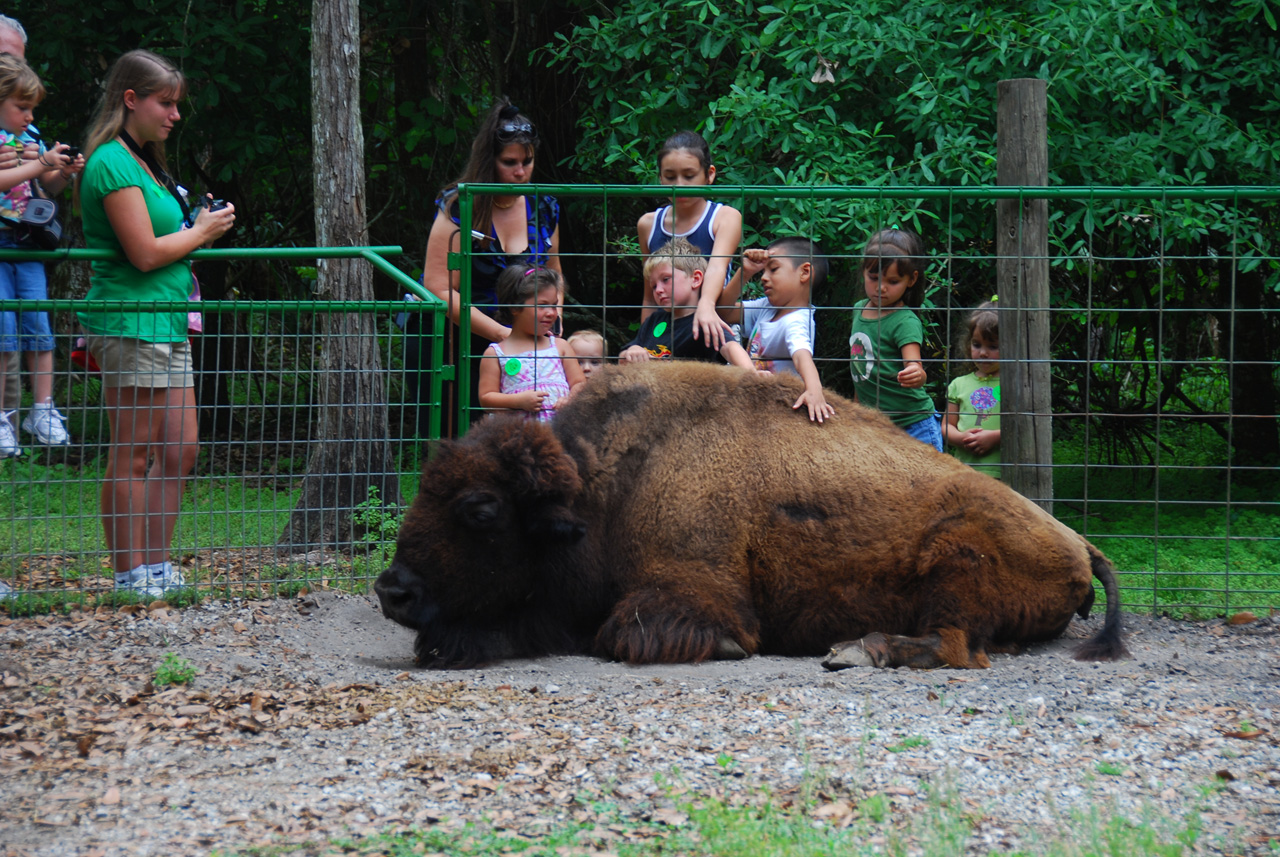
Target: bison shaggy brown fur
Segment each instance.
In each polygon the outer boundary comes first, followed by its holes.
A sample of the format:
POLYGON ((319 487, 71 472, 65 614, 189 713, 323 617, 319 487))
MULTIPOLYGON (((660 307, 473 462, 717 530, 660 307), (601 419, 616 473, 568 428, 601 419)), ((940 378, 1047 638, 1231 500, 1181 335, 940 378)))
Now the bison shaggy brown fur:
POLYGON ((401 527, 395 558, 375 584, 386 616, 417 631, 416 655, 424 667, 466 667, 504 658, 586 652, 633 663, 682 662, 763 652, 792 655, 820 654, 839 643, 828 665, 987 667, 987 652, 1058 637, 1075 615, 1088 616, 1097 577, 1108 598, 1104 627, 1078 650, 1077 657, 1112 660, 1124 654, 1116 583, 1110 564, 1091 544, 1012 490, 909 437, 880 414, 831 395, 837 416, 819 425, 790 408, 802 389, 791 376, 766 377, 706 364, 652 364, 598 373, 549 425, 502 417, 485 419, 462 441, 444 443, 423 472, 420 490, 401 527))

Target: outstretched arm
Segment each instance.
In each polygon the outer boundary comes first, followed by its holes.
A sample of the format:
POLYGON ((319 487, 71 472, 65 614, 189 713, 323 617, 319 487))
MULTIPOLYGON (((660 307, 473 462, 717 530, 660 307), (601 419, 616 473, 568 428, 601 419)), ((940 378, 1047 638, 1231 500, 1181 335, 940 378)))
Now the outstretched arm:
POLYGON ((958 428, 959 403, 949 401, 946 410, 942 423, 942 431, 944 442, 949 445, 958 447, 962 445, 963 434, 958 428))
POLYGON ((809 418, 820 423, 835 414, 834 408, 826 401, 819 374, 811 353, 806 350, 798 350, 792 354, 792 360, 805 384, 805 391, 793 405, 793 409, 799 409, 802 405, 807 407, 809 418))
POLYGON ((721 356, 730 364, 749 371, 755 371, 755 367, 749 355, 740 343, 731 339, 726 341, 720 350, 721 356))

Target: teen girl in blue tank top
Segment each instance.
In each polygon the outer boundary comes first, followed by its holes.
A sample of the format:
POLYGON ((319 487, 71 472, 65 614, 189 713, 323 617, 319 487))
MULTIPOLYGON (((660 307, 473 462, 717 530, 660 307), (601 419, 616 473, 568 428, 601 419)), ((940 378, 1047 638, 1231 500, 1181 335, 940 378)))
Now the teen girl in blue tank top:
MULTIPOLYGON (((716 303, 728 279, 731 259, 737 254, 742 234, 742 214, 733 207, 697 197, 680 196, 673 199, 671 204, 643 215, 638 222, 638 235, 641 252, 647 257, 676 236, 685 237, 695 248, 708 256, 708 265, 694 319, 693 334, 714 350, 721 348, 727 336, 732 336, 731 328, 720 319, 716 311, 716 303)), ((678 187, 709 185, 715 181, 716 169, 712 163, 708 145, 702 136, 692 131, 683 131, 667 139, 658 157, 660 182, 664 185, 678 187)), ((656 309, 651 286, 645 282, 641 315, 642 321, 656 309)))

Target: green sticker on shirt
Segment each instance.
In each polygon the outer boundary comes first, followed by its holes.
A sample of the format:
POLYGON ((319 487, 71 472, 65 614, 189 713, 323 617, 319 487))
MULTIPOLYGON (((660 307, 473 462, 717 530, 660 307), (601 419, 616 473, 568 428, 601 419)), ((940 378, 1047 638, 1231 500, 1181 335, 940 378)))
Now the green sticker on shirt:
POLYGON ((658 323, 655 327, 653 333, 654 337, 661 337, 665 332, 667 328, 667 323, 664 321, 658 323))
POLYGON ((521 370, 521 360, 514 358, 510 358, 505 364, 504 369, 507 374, 513 376, 517 375, 521 370))

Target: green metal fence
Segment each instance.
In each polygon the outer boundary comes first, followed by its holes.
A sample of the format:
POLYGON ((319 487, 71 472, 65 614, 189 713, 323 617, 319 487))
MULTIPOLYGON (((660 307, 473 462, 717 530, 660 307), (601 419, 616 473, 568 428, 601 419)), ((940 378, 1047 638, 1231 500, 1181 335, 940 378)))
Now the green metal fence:
MULTIPOLYGON (((0 460, 0 581, 13 589, 0 603, 10 610, 44 609, 56 603, 96 603, 110 596, 113 585, 98 510, 109 434, 100 376, 69 359, 79 333, 73 312, 105 312, 135 309, 202 313, 205 333, 192 335, 200 429, 200 454, 184 497, 171 552, 199 594, 246 595, 352 582, 378 574, 392 541, 401 498, 369 490, 354 498, 341 493, 346 472, 326 472, 322 450, 336 441, 319 433, 324 410, 376 412, 381 436, 335 439, 379 450, 380 473, 367 474, 366 485, 402 485, 412 494, 425 439, 440 435, 444 305, 385 258, 400 256, 400 247, 363 248, 281 248, 198 251, 194 260, 282 259, 310 265, 318 258, 361 259, 419 301, 211 301, 143 304, 100 301, 0 301, 0 311, 49 311, 56 320, 54 401, 65 417, 72 443, 61 447, 41 447, 19 427, 23 455, 0 460), (299 538, 299 521, 322 510, 307 509, 304 487, 307 477, 333 480, 333 505, 353 523, 331 542, 299 538), (431 364, 420 397, 406 398, 401 333, 393 321, 399 313, 419 316, 431 364), (326 337, 326 320, 350 314, 369 320, 366 343, 334 341, 326 337), (343 396, 349 385, 322 383, 336 371, 372 374, 374 395, 343 396), (326 349, 376 356, 373 365, 334 368, 324 360, 326 349)), ((43 252, 0 250, 0 262, 31 259, 80 261, 110 257, 110 252, 82 250, 43 252)), ((31 411, 31 393, 25 390, 17 413, 16 424, 31 411)))
MULTIPOLYGON (((745 213, 744 247, 761 246, 784 233, 819 238, 833 269, 832 281, 816 296, 819 363, 825 385, 850 393, 848 339, 852 304, 863 296, 856 272, 862 242, 876 229, 898 225, 923 233, 934 254, 932 290, 921 313, 928 329, 925 356, 931 395, 943 410, 947 381, 967 371, 956 347, 972 306, 996 293, 996 202, 1048 200, 1051 303, 1039 309, 1051 315, 1052 351, 1032 361, 1049 361, 1053 382, 1053 498, 1056 516, 1094 541, 1116 561, 1128 607, 1218 612, 1280 605, 1280 461, 1274 456, 1280 344, 1280 187, 1059 188, 867 187, 652 187, 543 184, 520 188, 528 194, 589 201, 596 218, 561 259, 571 278, 567 331, 594 325, 617 351, 635 329, 641 283, 632 218, 678 196, 698 196, 732 204, 745 213)), ((474 195, 514 192, 509 185, 473 185, 460 187, 460 228, 471 230, 474 195)), ((464 244, 457 260, 464 303, 468 305, 471 247, 464 244)))
MULTIPOLYGON (((1280 293, 1280 188, 689 188, 541 185, 520 188, 562 200, 562 260, 570 285, 564 330, 599 329, 615 354, 637 328, 641 287, 634 218, 675 194, 713 197, 745 212, 744 246, 758 246, 783 233, 817 237, 832 263, 832 279, 815 298, 818 325, 817 362, 828 387, 849 393, 848 321, 861 288, 856 265, 864 237, 880 226, 900 225, 922 231, 932 248, 931 289, 924 309, 929 392, 942 409, 948 380, 963 372, 956 346, 971 306, 996 292, 995 206, 997 199, 1050 200, 1051 351, 1047 355, 1053 377, 1054 513, 1116 560, 1127 607, 1217 612, 1266 609, 1280 603, 1280 489, 1276 462, 1265 454, 1274 435, 1280 293)), ((467 394, 473 360, 443 366, 443 335, 469 342, 468 313, 452 332, 439 302, 387 261, 399 248, 200 251, 196 259, 362 257, 423 302, 203 302, 207 333, 196 338, 202 451, 179 520, 173 555, 204 592, 231 594, 367 581, 381 571, 403 502, 413 496, 425 440, 442 431, 442 385, 457 380, 459 426, 479 416, 467 394), (398 485, 397 496, 348 494, 336 505, 359 506, 342 548, 292 540, 308 471, 326 442, 320 434, 322 410, 334 407, 385 411, 386 438, 354 438, 384 448, 385 478, 360 484, 398 485), (323 401, 326 351, 348 347, 326 336, 324 319, 353 313, 374 320, 380 389, 370 400, 323 401), (419 315, 421 335, 405 337, 392 321, 399 311, 419 315), (425 383, 404 368, 407 348, 421 349, 425 383)), ((76 334, 71 311, 114 309, 118 304, 0 302, 0 311, 47 310, 58 315, 55 402, 67 416, 73 444, 0 461, 0 578, 24 596, 0 604, 102 599, 111 589, 97 510, 106 432, 99 384, 67 359, 76 334)), ((461 234, 469 232, 476 195, 512 192, 508 185, 461 187, 461 234)), ((465 241, 450 263, 459 273, 463 307, 470 306, 472 245, 465 241)), ((84 250, 22 257, 85 260, 102 254, 84 250)))

